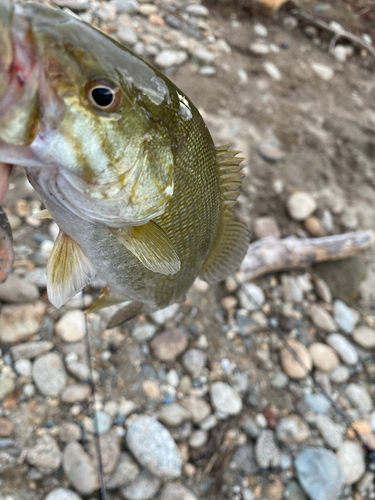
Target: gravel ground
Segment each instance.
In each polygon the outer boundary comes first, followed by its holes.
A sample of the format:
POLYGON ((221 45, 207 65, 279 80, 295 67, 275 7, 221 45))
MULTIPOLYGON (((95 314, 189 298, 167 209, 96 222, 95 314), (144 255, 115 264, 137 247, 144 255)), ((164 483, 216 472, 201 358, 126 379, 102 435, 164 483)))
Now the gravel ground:
MULTIPOLYGON (((322 265, 308 272, 271 274, 255 283, 244 282, 242 270, 214 288, 197 279, 184 303, 134 320, 117 328, 106 330, 107 310, 87 316, 96 393, 94 403, 85 342, 86 324, 83 310, 95 300, 103 284, 96 280, 58 311, 46 299, 45 266, 57 232, 56 224, 31 218, 42 206, 20 170, 15 172, 5 204, 14 233, 16 264, 10 279, 0 286, 0 500, 74 500, 99 498, 98 462, 93 435, 93 402, 97 413, 105 481, 110 500, 192 500, 196 499, 329 500, 370 500, 375 498, 375 475, 367 463, 363 445, 375 450, 375 361, 375 317, 373 313, 374 254, 322 265)), ((273 18, 253 16, 232 6, 211 7, 174 0, 147 3, 128 0, 101 2, 82 0, 57 0, 58 5, 75 10, 81 18, 97 26, 158 66, 184 89, 199 106, 217 142, 232 141, 245 152, 247 176, 238 212, 257 239, 268 236, 318 236, 374 226, 374 157, 375 109, 370 107, 375 86, 368 53, 340 40, 331 56, 325 35, 313 26, 303 25, 286 11, 273 18)), ((325 16, 341 21, 343 13, 333 4, 323 9, 325 16)), ((308 6, 317 14, 319 5, 311 1, 308 6)))

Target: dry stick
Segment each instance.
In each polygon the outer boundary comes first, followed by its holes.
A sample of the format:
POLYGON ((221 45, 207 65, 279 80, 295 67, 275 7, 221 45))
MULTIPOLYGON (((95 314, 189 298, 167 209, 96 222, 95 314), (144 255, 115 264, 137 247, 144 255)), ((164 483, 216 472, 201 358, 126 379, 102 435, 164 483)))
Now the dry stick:
POLYGON ((102 456, 99 435, 98 423, 96 407, 95 403, 96 397, 96 388, 93 373, 91 358, 91 351, 89 337, 88 319, 87 314, 85 315, 86 327, 85 341, 86 343, 86 352, 88 359, 88 363, 90 375, 90 383, 92 391, 93 400, 94 420, 94 439, 97 458, 99 470, 100 488, 101 496, 101 500, 108 500, 107 496, 105 483, 104 476, 102 456))
POLYGON ((331 53, 338 39, 342 38, 346 39, 350 41, 354 44, 366 50, 375 58, 375 49, 370 45, 364 41, 361 37, 357 36, 343 28, 339 30, 331 26, 327 23, 319 19, 314 18, 313 16, 307 13, 301 11, 294 9, 290 12, 297 18, 305 20, 314 25, 333 34, 334 35, 329 48, 331 53))
POLYGON ((361 231, 319 238, 303 239, 292 237, 281 239, 270 237, 264 238, 249 245, 248 251, 241 267, 241 280, 246 281, 253 280, 264 274, 282 271, 289 269, 301 269, 309 267, 320 262, 339 260, 353 256, 366 249, 370 248, 375 242, 375 232, 370 230, 368 231, 361 231))

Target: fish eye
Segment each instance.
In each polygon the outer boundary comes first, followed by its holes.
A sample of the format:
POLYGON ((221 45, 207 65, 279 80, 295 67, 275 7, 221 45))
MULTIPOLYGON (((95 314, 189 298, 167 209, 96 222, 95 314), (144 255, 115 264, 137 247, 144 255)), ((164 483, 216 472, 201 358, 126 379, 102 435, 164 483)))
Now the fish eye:
POLYGON ((87 84, 86 91, 87 97, 90 103, 96 108, 102 111, 108 112, 112 112, 117 110, 120 106, 122 102, 122 94, 120 88, 113 82, 109 80, 101 79, 93 79, 87 84))

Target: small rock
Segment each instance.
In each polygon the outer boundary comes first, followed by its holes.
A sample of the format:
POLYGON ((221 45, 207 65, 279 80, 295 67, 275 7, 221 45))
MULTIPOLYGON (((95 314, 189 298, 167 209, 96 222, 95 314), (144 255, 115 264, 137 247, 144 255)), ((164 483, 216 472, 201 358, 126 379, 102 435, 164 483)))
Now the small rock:
POLYGON ((341 365, 340 364, 330 375, 331 380, 336 383, 341 383, 345 382, 349 379, 350 375, 350 371, 348 367, 341 365))
POLYGON ((337 498, 341 492, 345 482, 344 475, 336 456, 332 451, 321 448, 306 448, 303 452, 299 454, 295 461, 295 465, 299 481, 311 500, 332 500, 337 498))
POLYGON ((316 292, 319 298, 323 301, 328 304, 332 304, 332 295, 330 290, 328 286, 324 280, 320 278, 317 278, 315 282, 315 286, 316 292))
POLYGON ((352 383, 347 387, 345 392, 347 396, 355 407, 361 410, 366 413, 371 411, 373 408, 373 402, 371 397, 364 387, 358 384, 352 383))
POLYGON ((176 316, 177 312, 179 309, 179 304, 173 304, 163 309, 157 311, 151 314, 152 319, 158 324, 161 325, 165 323, 167 321, 172 319, 176 316))
POLYGON ((167 373, 167 380, 168 384, 174 387, 178 387, 180 382, 180 379, 178 374, 176 370, 172 369, 167 373))
POLYGON ((285 388, 288 384, 289 380, 287 376, 284 372, 280 371, 278 371, 274 377, 271 382, 271 385, 275 388, 282 389, 280 388, 285 388))
POLYGON ((340 300, 334 300, 334 320, 345 333, 350 334, 353 332, 356 322, 356 318, 352 311, 345 303, 340 300))
POLYGON ((80 427, 76 424, 69 422, 64 422, 60 427, 59 434, 59 438, 63 443, 67 443, 73 441, 80 441, 82 437, 82 431, 80 427))
POLYGON ((90 380, 90 367, 85 364, 80 362, 72 361, 74 362, 69 362, 67 365, 67 369, 71 375, 72 375, 77 379, 81 381, 85 382, 90 380))
POLYGON ((237 415, 242 409, 242 400, 238 393, 231 387, 229 385, 222 382, 214 382, 211 387, 210 395, 212 404, 218 414, 219 418, 227 418, 228 416, 237 415))
POLYGON ((39 342, 31 342, 17 345, 10 348, 11 353, 14 361, 21 359, 33 359, 39 356, 52 350, 54 346, 53 342, 45 341, 41 341, 39 342))
POLYGON ((330 315, 321 305, 317 304, 312 304, 309 313, 313 322, 315 326, 327 332, 333 332, 337 330, 337 326, 333 319, 330 315))
POLYGON ((86 319, 85 315, 82 311, 78 310, 73 310, 68 312, 57 322, 56 327, 56 332, 61 338, 65 342, 80 342, 84 338, 86 331, 86 319))
POLYGON ((80 498, 76 493, 71 490, 69 490, 62 488, 58 488, 53 490, 49 493, 45 499, 46 500, 81 500, 81 496, 80 498))
POLYGON ((372 328, 366 326, 362 326, 357 328, 356 328, 353 334, 353 338, 358 345, 366 349, 373 349, 375 346, 375 330, 372 328))
POLYGON ((27 377, 27 378, 31 377, 32 369, 32 364, 30 360, 24 359, 20 359, 15 362, 14 366, 15 370, 20 376, 27 377))
POLYGON ((139 4, 137 0, 115 0, 116 10, 117 8, 118 13, 124 13, 133 14, 137 12, 138 12, 139 4))
POLYGON ((290 481, 286 484, 285 491, 285 498, 289 500, 308 500, 300 485, 295 481, 290 481))
POLYGON ((276 81, 280 81, 282 80, 282 76, 278 68, 271 62, 268 61, 263 63, 263 68, 266 73, 274 80, 276 81))
POLYGON ((318 429, 323 438, 330 448, 337 449, 341 446, 345 432, 345 429, 341 426, 334 423, 330 418, 325 415, 321 414, 317 416, 316 423, 318 429))
POLYGON ((182 362, 185 368, 193 379, 197 378, 201 375, 202 371, 206 364, 207 360, 207 356, 202 350, 196 349, 190 349, 185 352, 182 358, 182 362))
MULTIPOLYGON (((259 156, 269 163, 275 163, 284 159, 285 155, 283 151, 280 148, 273 144, 265 142, 263 142, 258 145, 257 150, 259 156)), ((269 218, 274 221, 272 217, 269 218)))
POLYGON ((98 431, 99 434, 104 434, 108 432, 112 425, 113 421, 111 416, 105 412, 103 411, 98 411, 96 414, 97 423, 98 431))
POLYGON ((9 419, 5 418, 0 418, 0 438, 9 437, 13 434, 14 427, 12 423, 9 419))
POLYGON ((85 401, 89 399, 91 395, 91 388, 89 384, 72 384, 67 387, 64 391, 61 396, 61 402, 67 404, 74 404, 79 403, 85 401))
POLYGON ((311 409, 317 413, 326 414, 331 406, 331 402, 328 398, 321 394, 307 394, 304 399, 305 402, 309 405, 311 409))
POLYGON ((330 372, 334 370, 338 367, 339 363, 339 359, 335 351, 331 347, 326 345, 322 343, 317 342, 309 345, 309 350, 312 357, 313 363, 316 368, 325 372, 330 372))
POLYGON ((306 377, 308 373, 312 367, 312 358, 307 348, 300 342, 292 339, 287 342, 289 346, 296 354, 297 360, 295 357, 286 347, 282 347, 280 355, 281 355, 281 362, 283 369, 290 378, 300 379, 306 377))
POLYGON ((189 446, 194 449, 196 449, 200 448, 206 444, 208 439, 208 433, 202 430, 195 430, 191 435, 189 441, 189 446))
POLYGON ((309 438, 310 434, 310 430, 307 424, 304 423, 301 418, 297 415, 290 415, 290 416, 282 418, 279 420, 276 426, 276 433, 277 439, 283 443, 289 444, 300 443, 304 441, 309 438))
POLYGON ((38 439, 35 445, 27 450, 27 461, 32 465, 38 468, 41 473, 47 475, 55 471, 61 466, 62 456, 58 445, 54 438, 47 434, 38 439))
POLYGON ((286 29, 290 31, 291 31, 297 27, 298 25, 298 20, 296 17, 292 16, 285 16, 283 19, 283 24, 286 29))
POLYGON ((252 54, 257 56, 261 56, 266 55, 270 53, 270 48, 268 44, 262 41, 256 41, 258 42, 254 42, 249 45, 249 49, 252 54))
POLYGON ((88 10, 90 7, 88 0, 55 0, 55 2, 54 3, 60 7, 64 7, 69 9, 73 11, 74 12, 80 12, 88 10))
POLYGON ((254 232, 257 239, 268 237, 280 238, 281 236, 280 230, 278 226, 277 222, 275 218, 271 216, 267 216, 263 217, 255 218, 254 227, 254 232))
POLYGON ((163 489, 160 496, 160 500, 197 500, 194 494, 180 483, 168 483, 163 489))
POLYGON ((318 218, 314 216, 311 216, 304 220, 304 226, 305 228, 311 236, 316 237, 321 237, 326 236, 326 231, 322 223, 318 218))
POLYGON ((351 365, 355 365, 358 361, 358 354, 353 345, 344 337, 340 334, 332 333, 327 338, 327 342, 338 354, 344 363, 351 365))
POLYGON ((200 46, 202 47, 197 47, 194 51, 194 55, 201 64, 206 65, 210 65, 214 62, 215 58, 215 54, 205 48, 206 47, 200 46))
POLYGON ((27 339, 38 332, 40 330, 42 319, 46 310, 46 304, 42 302, 37 302, 34 304, 2 306, 0 313, 0 342, 7 344, 13 344, 21 342, 27 339))
POLYGON ((67 475, 70 482, 78 492, 84 495, 91 495, 99 486, 98 482, 97 471, 92 460, 79 443, 75 442, 70 442, 65 448, 63 456, 63 467, 66 475, 67 475))
POLYGON ((126 453, 122 453, 118 464, 116 469, 111 478, 107 483, 107 488, 111 490, 129 485, 131 483, 139 476, 140 470, 138 466, 130 456, 126 453))
POLYGON ((189 396, 181 401, 181 405, 188 410, 194 423, 198 424, 201 422, 211 414, 211 408, 209 404, 204 400, 195 396, 189 396))
POLYGON ((170 329, 158 335, 152 340, 150 345, 154 355, 161 361, 174 361, 186 348, 188 344, 186 336, 182 330, 178 329, 170 329))
POLYGON ((238 294, 241 306, 251 312, 259 310, 263 306, 265 302, 265 296, 263 290, 258 286, 252 283, 246 283, 241 286, 241 289, 238 294))
POLYGON ((176 403, 173 403, 169 405, 164 405, 161 410, 158 419, 164 424, 170 426, 176 426, 181 425, 183 421, 191 418, 190 412, 187 409, 176 403))
POLYGON ((276 477, 273 481, 269 482, 266 489, 266 495, 267 500, 282 500, 284 491, 284 486, 280 478, 276 477))
POLYGON ((217 425, 218 421, 216 416, 212 414, 199 423, 201 429, 205 431, 209 431, 213 429, 217 425))
POLYGON ((247 475, 256 473, 258 470, 258 466, 255 459, 254 447, 251 443, 247 443, 238 447, 237 447, 232 456, 230 464, 230 469, 242 472, 247 475))
POLYGON ((29 281, 18 277, 12 274, 8 276, 8 278, 6 282, 0 284, 0 301, 3 302, 18 303, 31 302, 36 300, 40 297, 39 291, 37 286, 29 281))
POLYGON ((185 11, 189 14, 196 17, 207 17, 209 14, 209 10, 205 6, 198 4, 191 4, 186 7, 185 11))
POLYGON ((366 465, 363 451, 360 445, 355 442, 351 441, 344 441, 340 447, 337 452, 337 458, 345 477, 346 484, 352 484, 357 482, 364 474, 366 470, 366 465))
POLYGON ((257 462, 259 467, 263 469, 273 467, 278 467, 280 463, 280 452, 276 444, 273 431, 271 430, 262 430, 257 440, 255 448, 255 454, 257 462))
POLYGON ((180 50, 181 51, 169 50, 164 50, 158 54, 155 59, 155 64, 161 68, 169 68, 173 66, 178 66, 183 64, 187 60, 188 56, 187 52, 180 50))
POLYGON ((281 277, 281 281, 283 290, 283 297, 285 302, 290 302, 301 303, 304 297, 303 292, 298 283, 296 279, 292 276, 287 275, 283 274, 281 277))
POLYGON ((336 45, 333 50, 333 54, 335 59, 340 62, 345 62, 347 58, 348 54, 348 52, 345 46, 341 45, 336 45))
POLYGON ((257 36, 262 37, 266 37, 268 36, 268 32, 267 28, 263 25, 259 23, 256 23, 253 27, 254 34, 257 36))
POLYGON ((150 15, 155 14, 158 12, 158 8, 157 6, 150 3, 144 3, 139 6, 138 11, 141 14, 145 16, 152 16, 150 15))
MULTIPOLYGON (((104 478, 108 478, 113 474, 119 462, 121 452, 120 443, 120 438, 116 430, 114 429, 106 433, 102 433, 99 437, 104 478)), ((99 462, 97 456, 97 448, 94 439, 90 439, 88 450, 90 456, 92 457, 95 469, 99 470, 99 462)))
POLYGON ((6 377, 2 377, 4 378, 0 378, 0 401, 4 399, 15 391, 15 382, 14 378, 6 377))
POLYGON ((154 476, 148 472, 144 471, 131 483, 127 486, 121 489, 121 495, 127 500, 148 500, 153 499, 160 487, 161 483, 160 479, 154 476))
POLYGON ((320 78, 325 81, 329 81, 333 78, 334 74, 334 72, 332 68, 323 64, 317 63, 313 63, 312 62, 311 67, 315 74, 320 78))
POLYGON ((132 423, 129 428, 126 437, 127 446, 132 452, 138 461, 152 473, 158 477, 172 478, 180 476, 182 464, 178 449, 172 437, 166 428, 159 423, 156 419, 148 416, 142 416, 132 423))
POLYGON ((137 43, 138 39, 136 32, 132 27, 128 26, 120 26, 117 32, 117 39, 123 44, 131 47, 137 43))
POLYGON ((308 193, 300 191, 294 193, 288 198, 287 203, 287 208, 289 213, 292 218, 297 221, 301 221, 307 219, 316 209, 316 200, 308 193))
POLYGON ((142 324, 137 324, 132 333, 133 338, 137 341, 140 342, 146 342, 153 338, 156 332, 156 326, 150 323, 144 323, 142 324))
POLYGON ((33 369, 33 379, 38 389, 43 395, 48 396, 56 397, 60 395, 65 387, 67 380, 67 375, 62 361, 60 357, 57 353, 49 353, 40 357, 34 362, 33 369))
POLYGON ((159 399, 160 397, 160 389, 157 383, 151 380, 147 380, 143 382, 142 387, 143 391, 145 395, 153 399, 159 399))

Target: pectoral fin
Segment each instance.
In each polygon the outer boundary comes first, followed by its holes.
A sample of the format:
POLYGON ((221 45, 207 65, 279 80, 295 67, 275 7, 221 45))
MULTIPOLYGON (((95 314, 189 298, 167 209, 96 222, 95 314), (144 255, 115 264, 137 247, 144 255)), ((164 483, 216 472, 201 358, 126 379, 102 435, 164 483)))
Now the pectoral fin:
POLYGON ((111 229, 115 235, 126 247, 130 251, 140 260, 145 267, 151 271, 167 275, 176 273, 180 270, 181 264, 178 256, 171 241, 165 232, 156 224, 152 221, 147 222, 149 223, 139 226, 127 227, 119 229, 111 229))
POLYGON ((50 210, 44 209, 33 215, 33 218, 42 220, 45 219, 53 219, 52 215, 51 215, 49 211, 50 210))
POLYGON ((58 309, 78 293, 96 274, 96 270, 84 253, 81 248, 74 240, 64 233, 60 231, 56 239, 51 253, 48 262, 46 270, 47 274, 47 291, 50 302, 58 309))

